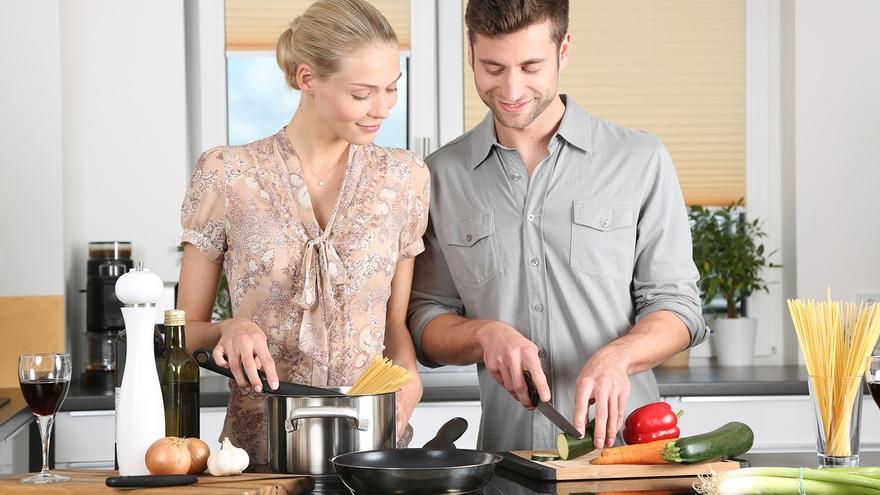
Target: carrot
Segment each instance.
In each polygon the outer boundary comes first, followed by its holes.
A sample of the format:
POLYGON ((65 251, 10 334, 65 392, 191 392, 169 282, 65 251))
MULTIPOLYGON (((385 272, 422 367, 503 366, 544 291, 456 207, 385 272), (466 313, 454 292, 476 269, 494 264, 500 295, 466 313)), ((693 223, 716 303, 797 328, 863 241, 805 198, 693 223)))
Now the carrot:
POLYGON ((670 440, 664 439, 646 443, 608 448, 601 451, 600 456, 592 460, 590 464, 605 465, 628 464, 669 464, 661 455, 666 445, 670 440))

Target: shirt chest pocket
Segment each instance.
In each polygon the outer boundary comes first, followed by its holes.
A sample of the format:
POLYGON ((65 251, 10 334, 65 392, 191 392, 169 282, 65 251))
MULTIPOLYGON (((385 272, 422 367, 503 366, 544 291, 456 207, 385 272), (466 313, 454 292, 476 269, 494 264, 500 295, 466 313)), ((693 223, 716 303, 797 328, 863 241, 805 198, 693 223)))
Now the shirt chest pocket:
POLYGON ((591 201, 574 201, 572 214, 570 264, 573 269, 598 277, 610 276, 625 272, 631 272, 633 263, 635 236, 633 225, 633 206, 625 204, 591 201))
POLYGON ((477 215, 467 219, 451 222, 444 226, 447 264, 456 284, 473 288, 482 288, 500 272, 500 263, 495 232, 494 218, 491 212, 481 212, 477 215))

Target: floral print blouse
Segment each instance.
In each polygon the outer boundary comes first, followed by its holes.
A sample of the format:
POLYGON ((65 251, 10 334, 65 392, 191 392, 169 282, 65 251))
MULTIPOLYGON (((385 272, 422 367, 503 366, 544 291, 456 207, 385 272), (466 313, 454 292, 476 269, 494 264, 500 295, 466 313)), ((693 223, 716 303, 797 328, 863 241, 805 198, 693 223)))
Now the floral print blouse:
MULTIPOLYGON (((205 152, 199 159, 182 205, 183 242, 190 243, 214 263, 222 263, 228 280, 234 316, 253 320, 265 333, 281 381, 324 386, 350 386, 372 357, 383 352, 386 308, 398 259, 414 257, 425 248, 421 239, 427 225, 430 179, 424 163, 410 151, 369 145, 351 145, 343 185, 335 208, 323 232, 316 220, 300 163, 283 129, 271 137, 241 146, 223 146, 205 152)), ((265 397, 253 392, 247 394, 230 379, 230 395, 223 435, 247 450, 255 464, 267 463, 265 397)))

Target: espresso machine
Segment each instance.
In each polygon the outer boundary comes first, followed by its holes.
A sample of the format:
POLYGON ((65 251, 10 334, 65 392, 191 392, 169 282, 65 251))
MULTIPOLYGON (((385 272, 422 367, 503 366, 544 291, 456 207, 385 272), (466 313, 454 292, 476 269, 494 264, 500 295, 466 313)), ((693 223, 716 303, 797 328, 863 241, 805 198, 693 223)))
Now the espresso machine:
POLYGON ((125 327, 121 309, 122 305, 115 294, 115 285, 118 278, 133 268, 132 251, 131 242, 119 241, 89 242, 87 269, 85 350, 85 368, 82 379, 84 385, 113 390, 116 357, 115 352, 115 342, 118 335, 125 327))

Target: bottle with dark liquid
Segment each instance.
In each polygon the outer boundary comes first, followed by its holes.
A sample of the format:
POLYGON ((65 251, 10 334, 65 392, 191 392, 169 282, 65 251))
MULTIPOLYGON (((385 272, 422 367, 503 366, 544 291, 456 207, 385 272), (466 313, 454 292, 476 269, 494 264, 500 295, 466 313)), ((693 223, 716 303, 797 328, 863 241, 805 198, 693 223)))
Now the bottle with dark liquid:
POLYGON ((157 363, 159 378, 163 397, 165 413, 166 436, 181 437, 199 437, 199 367, 197 361, 185 350, 185 312, 181 310, 166 310, 165 315, 165 348, 157 363))

